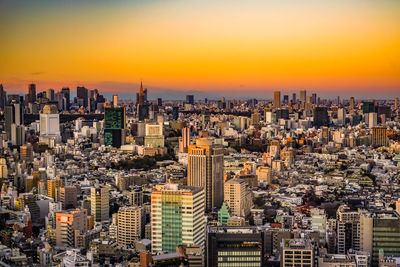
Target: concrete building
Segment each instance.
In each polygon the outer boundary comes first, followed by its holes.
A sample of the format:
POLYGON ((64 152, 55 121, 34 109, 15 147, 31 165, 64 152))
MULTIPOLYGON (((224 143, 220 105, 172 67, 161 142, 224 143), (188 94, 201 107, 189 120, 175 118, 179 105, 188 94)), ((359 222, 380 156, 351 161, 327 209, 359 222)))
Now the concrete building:
POLYGON ((83 232, 87 231, 87 210, 74 209, 76 210, 70 210, 62 212, 56 212, 56 242, 57 246, 75 247, 75 231, 83 232))
POLYGON ((128 207, 124 207, 120 208, 117 214, 117 242, 119 246, 127 248, 132 245, 133 245, 136 240, 140 240, 144 233, 144 213, 142 208, 137 206, 130 206, 128 207))
POLYGON ((204 188, 205 192, 206 209, 210 210, 215 207, 219 208, 222 204, 224 197, 223 179, 224 173, 224 149, 218 147, 213 144, 214 139, 210 137, 198 138, 195 145, 190 145, 188 149, 188 157, 187 182, 189 186, 198 186, 204 188))
POLYGON ((309 267, 314 266, 315 256, 314 250, 315 246, 314 242, 308 238, 303 238, 301 239, 290 239, 282 240, 281 247, 281 266, 287 267, 292 266, 300 267, 305 266, 309 267))
POLYGON ((101 187, 97 185, 96 185, 92 187, 91 188, 91 194, 90 198, 91 206, 91 215, 94 216, 95 221, 99 222, 108 220, 109 218, 109 191, 108 187, 101 187))
POLYGON ((232 179, 225 182, 224 189, 224 201, 230 209, 232 216, 241 216, 243 217, 248 215, 250 211, 251 207, 249 204, 249 200, 251 203, 251 195, 250 200, 247 194, 246 183, 241 179, 232 179))
POLYGON ((204 190, 199 187, 182 186, 175 184, 166 184, 164 185, 156 185, 151 194, 151 227, 152 249, 153 253, 162 251, 175 252, 178 245, 204 245, 205 235, 205 222, 203 217, 205 210, 205 205, 204 190))

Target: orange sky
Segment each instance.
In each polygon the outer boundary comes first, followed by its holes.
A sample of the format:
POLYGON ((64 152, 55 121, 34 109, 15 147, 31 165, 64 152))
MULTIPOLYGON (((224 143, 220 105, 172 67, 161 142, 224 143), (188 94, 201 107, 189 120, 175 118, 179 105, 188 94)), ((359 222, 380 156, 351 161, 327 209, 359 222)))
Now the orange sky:
POLYGON ((294 1, 285 0, 277 1, 226 1, 124 1, 110 3, 106 1, 72 1, 73 5, 58 1, 11 1, 0 5, 0 33, 2 37, 1 50, 0 79, 7 91, 25 91, 28 83, 37 82, 39 86, 59 88, 60 84, 94 84, 106 81, 128 83, 137 82, 142 79, 152 86, 182 90, 242 90, 243 86, 250 90, 296 90, 300 88, 311 88, 316 91, 378 91, 400 91, 400 2, 392 0, 356 0, 318 1, 314 0, 294 1))

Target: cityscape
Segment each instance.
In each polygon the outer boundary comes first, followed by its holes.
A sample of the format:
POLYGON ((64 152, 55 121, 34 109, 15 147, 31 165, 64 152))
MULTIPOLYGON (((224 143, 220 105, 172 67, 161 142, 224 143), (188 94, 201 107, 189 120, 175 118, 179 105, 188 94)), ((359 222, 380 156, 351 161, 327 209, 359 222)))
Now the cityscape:
POLYGON ((395 1, 343 0, 335 2, 309 0, 293 3, 289 1, 174 1, 74 1, 0 1, 0 33, 4 38, 0 44, 2 60, 0 67, 0 267, 18 266, 71 267, 76 266, 143 267, 158 266, 219 267, 400 267, 400 57, 400 3, 395 1))

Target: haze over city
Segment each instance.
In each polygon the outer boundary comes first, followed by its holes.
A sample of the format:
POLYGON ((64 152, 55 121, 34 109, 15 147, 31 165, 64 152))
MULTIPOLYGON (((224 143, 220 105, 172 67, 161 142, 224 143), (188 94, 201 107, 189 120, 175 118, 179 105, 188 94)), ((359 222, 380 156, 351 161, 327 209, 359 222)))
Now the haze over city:
POLYGON ((0 23, 2 63, 0 67, 0 81, 12 92, 24 92, 27 84, 36 83, 39 89, 84 86, 110 92, 133 93, 140 80, 146 81, 148 86, 153 89, 184 91, 218 92, 219 96, 231 92, 236 92, 236 96, 243 97, 248 90, 261 97, 257 92, 271 92, 275 90, 313 90, 327 96, 351 92, 356 96, 383 97, 385 93, 392 98, 400 86, 400 19, 400 2, 392 0, 374 1, 370 0, 306 1, 226 1, 133 1, 120 0, 116 1, 0 1, 0 23))

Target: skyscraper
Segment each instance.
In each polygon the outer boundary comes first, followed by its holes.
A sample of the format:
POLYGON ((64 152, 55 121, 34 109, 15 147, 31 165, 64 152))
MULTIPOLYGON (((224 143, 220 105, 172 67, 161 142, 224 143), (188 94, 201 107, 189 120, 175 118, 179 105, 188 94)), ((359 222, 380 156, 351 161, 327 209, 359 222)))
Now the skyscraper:
POLYGON ((274 96, 273 105, 276 109, 277 108, 281 106, 281 102, 280 91, 274 91, 274 96))
POLYGON ((78 86, 77 89, 77 96, 78 104, 83 107, 86 108, 88 107, 88 89, 84 87, 78 86))
POLYGON ((205 237, 205 222, 203 217, 204 213, 204 190, 199 187, 182 186, 175 184, 166 184, 164 185, 156 185, 151 194, 151 225, 152 251, 155 252, 167 251, 171 253, 176 251, 176 245, 204 245, 205 237))
POLYGON ((186 103, 189 104, 193 105, 194 103, 194 95, 186 95, 186 103))
POLYGON ((208 137, 198 138, 195 145, 190 145, 188 149, 188 157, 187 182, 189 186, 199 186, 205 189, 206 209, 210 210, 215 207, 219 208, 222 204, 224 198, 223 191, 224 161, 224 150, 214 145, 214 138, 208 137))
POLYGON ((144 121, 144 120, 149 118, 149 104, 147 100, 147 89, 144 89, 143 86, 142 81, 141 83, 139 93, 137 93, 137 116, 139 120, 140 121, 144 121))
POLYGON ((373 112, 369 113, 368 114, 368 124, 369 128, 372 128, 377 126, 378 124, 378 118, 377 113, 373 112))
POLYGON ((179 152, 182 153, 187 153, 189 145, 190 145, 190 129, 188 127, 184 127, 183 129, 182 127, 182 136, 179 141, 179 152))
POLYGON ((119 107, 105 106, 105 113, 104 119, 105 117, 104 128, 104 143, 106 146, 110 146, 119 148, 121 145, 125 144, 125 132, 124 130, 126 126, 126 122, 125 107, 119 107))
POLYGON ((28 89, 27 99, 28 103, 34 103, 36 100, 36 85, 34 84, 29 84, 28 89))
POLYGON ((343 108, 339 108, 338 111, 337 118, 338 116, 337 120, 338 119, 337 121, 339 125, 345 125, 346 114, 346 110, 343 108))
POLYGON ((9 105, 5 106, 4 119, 5 117, 5 129, 9 140, 12 136, 11 132, 13 127, 12 126, 13 124, 17 126, 23 126, 23 112, 22 105, 19 103, 14 102, 9 105))
POLYGON ((70 89, 68 87, 64 87, 63 89, 62 87, 61 93, 63 97, 62 96, 63 101, 62 99, 63 105, 63 110, 69 110, 70 106, 70 89))
MULTIPOLYGON (((373 127, 372 130, 372 136, 371 145, 375 147, 386 146, 388 145, 387 128, 382 126, 380 127, 373 127)), ((370 114, 372 114, 371 112, 370 114)))
POLYGON ((306 102, 306 96, 307 98, 306 90, 301 90, 300 93, 300 100, 302 104, 305 104, 306 102))
POLYGON ((115 94, 113 96, 113 106, 114 108, 118 107, 118 96, 119 95, 115 94))
POLYGON ((143 208, 136 206, 130 206, 126 207, 122 207, 118 210, 117 217, 117 242, 119 246, 126 248, 134 244, 134 240, 140 240, 144 232, 144 220, 143 215, 144 217, 143 208))
POLYGON ((78 206, 77 203, 77 197, 78 191, 76 186, 67 186, 60 188, 60 200, 62 204, 63 209, 70 209, 75 208, 78 206))
POLYGON ((352 110, 354 109, 355 105, 355 98, 354 97, 350 97, 349 104, 349 109, 352 110))
POLYGON ((315 107, 313 111, 313 120, 314 126, 319 127, 324 126, 328 126, 329 122, 329 120, 328 111, 326 107, 315 107))
POLYGON ((0 110, 4 111, 4 110, 6 103, 6 93, 4 89, 2 84, 0 84, 0 110))
POLYGON ((50 101, 54 101, 54 95, 55 97, 54 93, 54 89, 47 89, 46 94, 46 98, 50 101))
POLYGON ((98 185, 94 185, 96 186, 91 187, 91 194, 90 198, 91 204, 91 215, 94 216, 95 221, 99 222, 108 220, 109 218, 109 191, 108 187, 101 187, 98 185))

